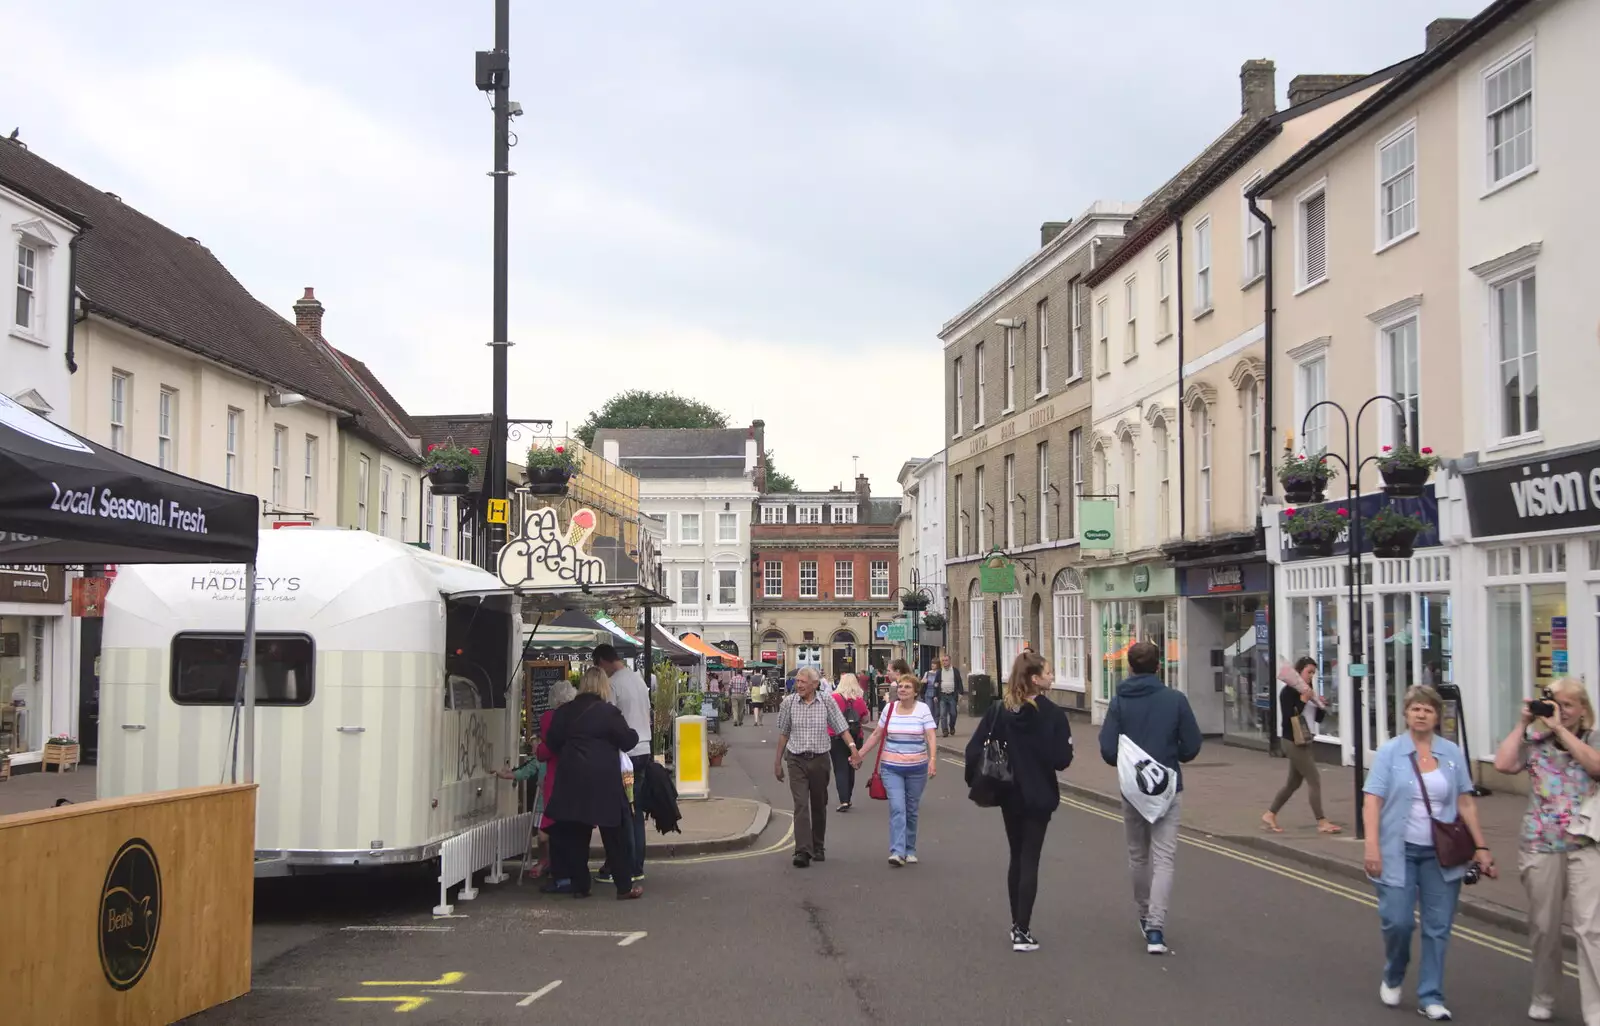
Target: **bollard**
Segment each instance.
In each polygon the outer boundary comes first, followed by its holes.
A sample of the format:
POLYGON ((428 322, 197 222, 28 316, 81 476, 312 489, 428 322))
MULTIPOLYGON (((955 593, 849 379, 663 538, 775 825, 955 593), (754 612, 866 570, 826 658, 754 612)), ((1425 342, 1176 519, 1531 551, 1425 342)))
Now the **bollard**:
POLYGON ((709 760, 705 717, 698 715, 680 715, 674 721, 675 741, 674 775, 679 799, 709 799, 709 760))

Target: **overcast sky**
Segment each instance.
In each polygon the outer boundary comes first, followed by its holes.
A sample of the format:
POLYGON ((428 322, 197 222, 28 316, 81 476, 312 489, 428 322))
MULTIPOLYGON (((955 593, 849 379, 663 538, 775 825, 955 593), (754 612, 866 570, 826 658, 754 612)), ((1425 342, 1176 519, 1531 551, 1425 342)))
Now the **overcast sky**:
MULTIPOLYGON (((780 465, 808 489, 848 481, 854 455, 880 495, 893 493, 900 464, 941 446, 940 326, 1031 254, 1040 221, 1072 217, 1097 198, 1138 201, 1238 116, 1240 62, 1260 56, 1276 60, 1279 104, 1295 73, 1371 71, 1419 51, 1430 19, 1476 12, 1460 0, 1378 0, 1113 4, 1011 0, 627 0, 582 4, 513 0, 512 97, 521 103, 511 185, 511 415, 575 424, 615 391, 667 387, 721 407, 737 425, 762 416, 780 465)), ((33 151, 207 245, 256 296, 288 317, 303 286, 315 286, 333 343, 368 362, 412 414, 490 410, 491 111, 473 84, 473 51, 492 46, 492 1, 148 0, 1 0, 0 132, 18 126, 33 151)))

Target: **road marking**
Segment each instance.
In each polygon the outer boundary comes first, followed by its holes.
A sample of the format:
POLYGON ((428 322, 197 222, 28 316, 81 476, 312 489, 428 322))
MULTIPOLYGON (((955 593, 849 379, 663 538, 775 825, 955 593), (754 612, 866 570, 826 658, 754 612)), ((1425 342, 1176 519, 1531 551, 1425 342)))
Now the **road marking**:
POLYGON ((561 985, 562 981, 556 980, 528 995, 517 1003, 517 1007, 528 1007, 541 998, 556 989, 561 985))
POLYGON ((708 863, 765 856, 783 851, 791 846, 794 832, 793 821, 793 813, 779 810, 772 810, 772 815, 789 817, 789 825, 784 835, 773 844, 761 849, 725 853, 678 859, 660 860, 660 864, 671 865, 683 865, 708 863))
POLYGON ((545 929, 540 931, 541 935, 557 935, 583 937, 621 938, 616 946, 630 946, 648 935, 646 931, 622 932, 591 930, 571 930, 545 929))
POLYGON ((423 932, 446 932, 453 931, 454 927, 450 926, 415 925, 372 925, 368 926, 346 926, 341 929, 346 932, 393 932, 400 933, 423 932))
POLYGON ((370 1003, 391 1002, 397 1004, 393 1011, 397 1013, 410 1012, 428 1003, 431 999, 424 996, 402 996, 398 997, 347 997, 339 998, 339 1002, 356 1003, 370 1003))
POLYGON ((451 971, 444 973, 438 980, 378 981, 362 981, 363 986, 383 987, 398 986, 435 987, 450 986, 460 982, 467 975, 463 972, 451 971))
MULTIPOLYGON (((1379 905, 1375 896, 1265 858, 1196 837, 1180 834, 1180 842, 1278 875, 1293 881, 1375 909, 1379 905)), ((1456 923, 1452 928, 1453 935, 1485 948, 1531 963, 1531 950, 1525 946, 1456 923)), ((1079 799, 1062 796, 1059 804, 1114 822, 1123 822, 1120 815, 1098 805, 1079 799)), ((1565 975, 1576 978, 1578 969, 1574 963, 1563 961, 1565 975)), ((945 755, 944 760, 964 767, 964 760, 945 755)))
POLYGON ((469 918, 468 914, 436 914, 432 917, 436 920, 443 919, 460 919, 469 918))

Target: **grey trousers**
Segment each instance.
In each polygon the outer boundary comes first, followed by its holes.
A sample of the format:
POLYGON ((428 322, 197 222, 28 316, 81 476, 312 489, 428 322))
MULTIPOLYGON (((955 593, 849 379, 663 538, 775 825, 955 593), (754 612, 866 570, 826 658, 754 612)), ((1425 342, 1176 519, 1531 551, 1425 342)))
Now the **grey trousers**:
POLYGON ((1307 785, 1310 804, 1314 815, 1319 823, 1325 818, 1322 803, 1319 772, 1311 746, 1296 745, 1291 742, 1284 747, 1290 766, 1287 780, 1270 805, 1270 811, 1275 815, 1283 808, 1303 781, 1307 785))
POLYGON ((1175 798, 1166 814, 1152 824, 1147 822, 1140 813, 1124 800, 1123 815, 1134 896, 1139 915, 1149 929, 1164 929, 1173 884, 1175 857, 1178 841, 1182 793, 1175 798))

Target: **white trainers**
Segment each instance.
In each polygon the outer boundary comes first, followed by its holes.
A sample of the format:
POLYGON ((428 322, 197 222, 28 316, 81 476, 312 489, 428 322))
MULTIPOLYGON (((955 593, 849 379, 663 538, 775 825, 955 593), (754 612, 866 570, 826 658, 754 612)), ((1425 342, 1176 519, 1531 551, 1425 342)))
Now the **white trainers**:
POLYGON ((897 853, 888 856, 888 864, 895 867, 903 867, 906 863, 906 859, 897 853))
POLYGON ((1541 1021, 1549 1021, 1553 1019, 1553 1007, 1536 1002, 1531 1004, 1527 1013, 1530 1020, 1541 1021))
POLYGON ((1453 1019, 1448 1007, 1438 1003, 1434 1003, 1418 1008, 1418 1014, 1430 1020, 1437 1021, 1448 1021, 1453 1019))
POLYGON ((1398 986, 1391 988, 1386 983, 1380 982, 1380 999, 1385 1006, 1392 1007, 1397 1007, 1400 1003, 1402 996, 1402 988, 1398 986))
POLYGON ((905 857, 906 864, 911 865, 918 864, 919 860, 915 854, 910 854, 905 857))

